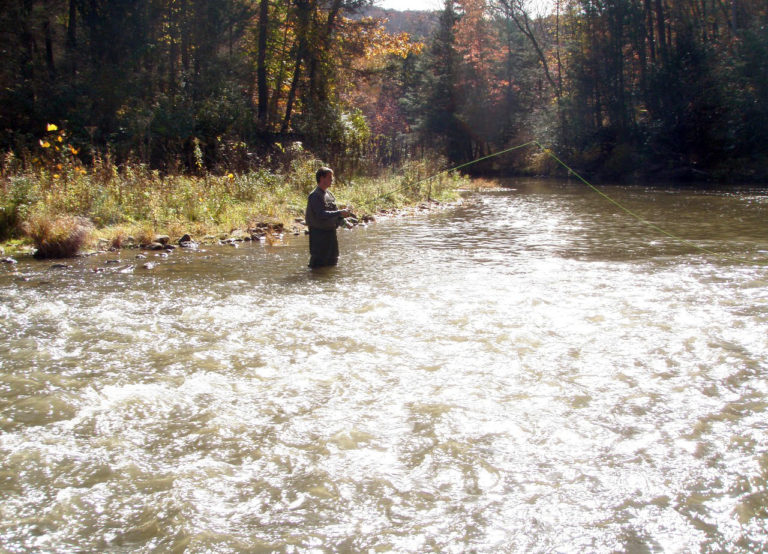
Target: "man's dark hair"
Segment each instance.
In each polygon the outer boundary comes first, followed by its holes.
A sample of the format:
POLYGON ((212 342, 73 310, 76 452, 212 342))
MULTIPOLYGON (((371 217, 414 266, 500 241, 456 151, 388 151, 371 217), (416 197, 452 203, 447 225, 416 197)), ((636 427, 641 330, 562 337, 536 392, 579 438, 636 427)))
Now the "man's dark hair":
POLYGON ((316 171, 316 182, 319 183, 321 179, 322 178, 326 175, 329 174, 333 174, 333 170, 331 168, 327 167, 322 167, 316 171))

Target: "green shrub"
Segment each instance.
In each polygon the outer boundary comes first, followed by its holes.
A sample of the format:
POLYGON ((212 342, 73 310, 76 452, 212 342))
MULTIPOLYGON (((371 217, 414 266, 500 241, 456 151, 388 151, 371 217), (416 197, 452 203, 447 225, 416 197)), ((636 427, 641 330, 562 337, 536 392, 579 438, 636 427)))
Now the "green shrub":
POLYGON ((37 200, 39 190, 36 186, 36 180, 28 176, 10 177, 0 191, 0 240, 6 240, 18 236, 21 224, 27 215, 31 207, 37 200))

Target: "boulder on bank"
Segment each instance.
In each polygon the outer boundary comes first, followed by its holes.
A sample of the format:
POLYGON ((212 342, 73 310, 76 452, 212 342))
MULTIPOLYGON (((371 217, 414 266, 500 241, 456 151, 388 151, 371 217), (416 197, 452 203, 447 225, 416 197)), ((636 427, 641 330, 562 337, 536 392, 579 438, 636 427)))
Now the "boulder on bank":
POLYGON ((194 249, 198 248, 199 244, 192 239, 191 235, 185 234, 179 239, 178 243, 181 248, 185 248, 194 249))

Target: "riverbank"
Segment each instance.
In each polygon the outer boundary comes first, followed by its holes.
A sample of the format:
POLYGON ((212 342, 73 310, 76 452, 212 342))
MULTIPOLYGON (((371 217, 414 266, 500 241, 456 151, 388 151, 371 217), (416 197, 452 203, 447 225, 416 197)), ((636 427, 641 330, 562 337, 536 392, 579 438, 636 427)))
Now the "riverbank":
MULTIPOLYGON (((49 262, 50 268, 58 270, 73 267, 67 259, 95 258, 102 261, 91 269, 97 273, 117 268, 122 271, 126 267, 109 267, 116 262, 112 255, 134 257, 134 268, 154 269, 174 251, 197 251, 206 252, 215 247, 238 247, 254 243, 261 243, 268 247, 286 246, 291 239, 308 233, 308 228, 303 219, 298 218, 288 226, 281 222, 273 223, 260 222, 253 227, 234 229, 230 232, 201 235, 186 233, 179 237, 163 234, 157 234, 141 242, 129 235, 118 247, 102 238, 72 256, 36 256, 36 247, 30 244, 19 245, 10 252, 5 251, 8 243, 0 247, 0 265, 9 266, 14 272, 18 262, 41 258, 40 263, 49 262)), ((416 204, 388 209, 381 209, 375 214, 367 214, 359 218, 346 218, 347 225, 341 229, 353 230, 357 227, 367 227, 376 222, 390 219, 414 217, 430 212, 455 208, 465 202, 460 197, 451 201, 427 200, 416 204)), ((469 191, 466 189, 456 189, 458 193, 469 191)))
MULTIPOLYGON (((214 242, 232 239, 266 240, 284 233, 301 234, 307 194, 314 188, 314 172, 323 163, 307 155, 294 161, 284 170, 259 169, 240 174, 164 175, 140 165, 117 167, 107 159, 99 159, 88 170, 72 162, 4 173, 0 182, 0 256, 31 255, 54 258, 74 255, 78 252, 180 243, 186 235, 196 242, 214 242)), ((438 160, 411 161, 397 170, 389 170, 375 176, 338 176, 333 191, 340 204, 353 206, 357 221, 365 222, 376 216, 418 206, 427 202, 452 202, 458 198, 460 189, 470 187, 469 179, 456 174, 441 174, 438 160)))

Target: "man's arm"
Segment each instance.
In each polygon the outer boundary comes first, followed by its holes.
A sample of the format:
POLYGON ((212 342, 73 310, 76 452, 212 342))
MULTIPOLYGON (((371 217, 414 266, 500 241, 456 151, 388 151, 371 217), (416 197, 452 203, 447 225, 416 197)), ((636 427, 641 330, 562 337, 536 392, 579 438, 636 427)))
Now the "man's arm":
POLYGON ((323 198, 319 195, 311 195, 309 199, 310 208, 317 219, 326 221, 340 217, 347 217, 350 213, 346 210, 327 210, 323 198))
POLYGON ((316 195, 311 195, 309 199, 310 207, 315 217, 320 220, 329 220, 340 216, 340 210, 327 210, 323 199, 320 195, 314 194, 316 195))

